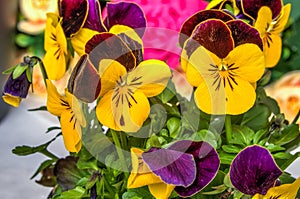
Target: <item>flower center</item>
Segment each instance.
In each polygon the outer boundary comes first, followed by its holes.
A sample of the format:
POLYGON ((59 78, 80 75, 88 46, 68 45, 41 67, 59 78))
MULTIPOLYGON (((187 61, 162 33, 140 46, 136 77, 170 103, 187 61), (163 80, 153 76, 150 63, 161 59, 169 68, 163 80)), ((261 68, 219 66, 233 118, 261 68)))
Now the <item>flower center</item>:
POLYGON ((221 85, 223 85, 224 89, 226 86, 230 86, 230 87, 233 92, 234 88, 234 84, 237 85, 238 85, 235 79, 236 74, 235 70, 239 68, 233 63, 231 64, 225 63, 223 60, 220 65, 216 65, 210 64, 211 68, 207 69, 212 73, 210 74, 213 78, 214 80, 212 84, 216 91, 220 89, 221 85))

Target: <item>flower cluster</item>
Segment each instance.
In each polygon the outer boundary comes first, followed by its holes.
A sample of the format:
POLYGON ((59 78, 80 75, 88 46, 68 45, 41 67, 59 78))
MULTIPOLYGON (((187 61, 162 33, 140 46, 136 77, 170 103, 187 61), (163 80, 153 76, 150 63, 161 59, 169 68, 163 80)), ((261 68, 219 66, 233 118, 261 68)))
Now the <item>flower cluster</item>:
MULTIPOLYGON (((148 2, 140 1, 141 7, 137 3, 120 1, 108 2, 105 6, 105 15, 101 15, 102 9, 98 0, 58 0, 58 13, 47 13, 44 41, 45 54, 42 60, 36 56, 28 57, 20 64, 4 72, 10 75, 3 92, 3 100, 16 107, 27 94, 33 77, 33 67, 39 63, 47 90, 47 102, 45 107, 40 108, 58 117, 60 128, 49 128, 48 131, 60 130, 57 136, 62 135, 66 150, 70 152, 70 156, 59 159, 47 150, 48 145, 56 139, 33 149, 30 153, 40 152, 47 155, 50 159, 42 163, 38 171, 52 170, 52 173, 39 181, 43 186, 50 183, 44 179, 50 179, 53 189, 49 197, 54 198, 151 198, 205 198, 209 196, 216 198, 295 198, 300 186, 300 181, 290 176, 285 170, 299 155, 290 153, 293 148, 299 144, 299 127, 296 123, 300 114, 290 124, 280 112, 277 102, 266 95, 263 86, 270 80, 268 71, 280 61, 282 46, 281 35, 288 21, 291 8, 291 4, 283 5, 282 0, 212 0, 204 10, 196 10, 181 23, 175 25, 180 27, 177 43, 168 43, 172 49, 180 46, 180 67, 187 81, 193 88, 192 99, 188 99, 180 95, 181 84, 177 85, 172 77, 176 73, 170 69, 164 53, 157 60, 147 54, 143 38, 145 33, 149 35, 153 29, 147 29, 147 21, 150 14, 145 14, 142 8, 148 2), (67 76, 69 80, 64 93, 60 93, 53 82, 67 76), (75 54, 79 56, 75 67, 71 64, 75 54)), ((21 155, 28 147, 17 147, 13 152, 21 155)))

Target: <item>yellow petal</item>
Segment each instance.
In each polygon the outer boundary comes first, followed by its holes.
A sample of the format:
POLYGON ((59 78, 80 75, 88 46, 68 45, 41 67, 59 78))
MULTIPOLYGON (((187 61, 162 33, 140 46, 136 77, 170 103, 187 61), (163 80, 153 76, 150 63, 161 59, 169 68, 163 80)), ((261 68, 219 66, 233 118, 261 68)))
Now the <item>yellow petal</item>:
POLYGON ((275 34, 271 34, 270 37, 269 44, 270 44, 269 46, 267 42, 264 42, 264 51, 266 66, 268 68, 274 67, 279 61, 281 57, 282 45, 282 40, 280 36, 280 35, 275 34))
MULTIPOLYGON (((134 132, 138 131, 148 117, 150 112, 150 106, 149 102, 147 98, 144 94, 140 92, 137 92, 131 95, 133 96, 129 98, 129 103, 131 104, 130 108, 126 102, 123 106, 123 112, 121 116, 123 115, 124 119, 124 125, 122 126, 121 122, 119 122, 120 127, 123 131, 128 132, 134 132), (127 111, 129 111, 129 115, 128 113, 127 111)), ((120 121, 121 121, 122 120, 117 120, 120 121)))
POLYGON ((50 113, 54 115, 59 116, 61 115, 63 111, 70 108, 70 106, 68 102, 66 97, 60 95, 57 90, 56 88, 51 81, 47 79, 46 81, 47 83, 47 109, 50 113))
POLYGON ((147 97, 150 97, 155 96, 161 93, 165 88, 171 76, 171 72, 168 66, 165 62, 158 60, 153 60, 147 60, 142 62, 132 71, 128 74, 127 81, 129 86, 133 89, 138 89, 135 91, 144 93, 147 97))
POLYGON ((132 166, 132 170, 127 182, 127 188, 136 188, 151 184, 162 183, 162 180, 157 176, 153 174, 145 162, 143 161, 142 156, 143 151, 139 149, 135 148, 131 148, 131 154, 132 166))
POLYGON ((64 75, 66 71, 66 58, 64 52, 62 52, 59 47, 55 48, 52 48, 47 51, 43 59, 43 62, 49 79, 53 80, 57 80, 61 79, 64 75))
POLYGON ((64 111, 61 115, 60 121, 63 138, 66 149, 71 152, 76 152, 77 154, 80 150, 81 146, 81 127, 79 123, 78 123, 73 111, 69 109, 69 110, 64 111))
POLYGON ((114 130, 119 131, 120 131, 120 128, 118 124, 116 122, 114 113, 115 114, 116 114, 113 110, 113 101, 112 103, 113 91, 111 90, 105 94, 101 99, 97 105, 96 110, 96 114, 98 119, 103 125, 108 127, 114 130))
POLYGON ((235 76, 235 81, 237 85, 232 81, 233 89, 229 86, 228 80, 224 89, 224 84, 222 80, 221 80, 219 89, 216 89, 216 85, 217 84, 213 85, 214 79, 208 79, 204 82, 199 85, 195 92, 195 101, 198 107, 203 111, 209 114, 218 114, 216 115, 226 114, 237 115, 245 112, 249 110, 254 104, 256 96, 255 91, 252 85, 248 82, 235 76))
POLYGON ((101 89, 100 96, 102 96, 109 91, 113 89, 117 85, 117 81, 119 81, 121 77, 123 77, 126 73, 126 69, 123 65, 118 62, 114 60, 106 59, 104 59, 100 61, 99 68, 99 72, 101 79, 101 89))
POLYGON ((117 25, 119 24, 112 26, 109 31, 109 32, 114 34, 117 35, 124 33, 125 35, 134 40, 140 44, 142 48, 141 48, 144 53, 143 43, 142 40, 136 32, 131 28, 127 26, 123 25, 117 25))
POLYGON ((170 185, 162 182, 163 183, 152 184, 148 185, 149 190, 153 196, 157 199, 168 199, 175 187, 174 185, 170 185))
POLYGON ((58 23, 56 27, 56 33, 57 43, 59 47, 63 53, 67 54, 67 41, 62 27, 60 23, 58 23))
POLYGON ((288 21, 291 9, 291 4, 289 4, 291 3, 287 4, 283 7, 282 12, 279 18, 276 22, 276 23, 273 27, 272 33, 275 34, 280 34, 284 29, 288 21))
POLYGON ((228 65, 234 64, 233 65, 232 67, 239 67, 236 69, 231 71, 241 78, 250 82, 255 82, 259 80, 263 74, 265 69, 265 64, 264 55, 263 53, 257 45, 253 44, 245 44, 238 46, 231 51, 224 60, 228 65))
POLYGON ((59 22, 59 16, 53 13, 47 13, 47 17, 45 30, 44 39, 44 47, 46 51, 53 47, 56 43, 56 27, 59 22), (53 36, 54 34, 54 38, 53 36))
POLYGON ((85 45, 94 35, 98 34, 98 32, 90 29, 84 28, 82 28, 79 32, 72 37, 71 38, 71 42, 72 46, 78 55, 81 56, 85 54, 85 45))
POLYGON ((300 178, 299 178, 296 180, 291 184, 282 184, 282 185, 270 188, 265 196, 259 195, 261 194, 257 194, 252 198, 257 199, 267 199, 272 198, 289 199, 296 198, 298 190, 299 190, 300 186, 300 178))
POLYGON ((2 96, 3 101, 8 104, 15 107, 18 107, 21 101, 21 98, 19 97, 13 96, 9 94, 6 94, 2 96))
POLYGON ((199 86, 202 81, 203 83, 203 79, 200 73, 199 72, 192 64, 188 63, 186 70, 186 77, 188 81, 191 85, 195 87, 199 86))
POLYGON ((65 89, 65 92, 67 100, 70 105, 76 119, 76 123, 77 122, 81 125, 79 126, 85 127, 86 125, 86 121, 82 110, 79 102, 78 99, 65 89))
POLYGON ((257 19, 255 23, 255 27, 258 31, 259 32, 261 37, 263 38, 265 35, 269 27, 269 26, 272 22, 272 12, 270 8, 266 6, 262 6, 259 11, 257 17, 257 19))
POLYGON ((185 47, 185 45, 187 41, 186 41, 184 45, 181 53, 180 60, 181 67, 184 72, 186 72, 187 67, 188 63, 188 58, 187 53, 184 47, 185 47))

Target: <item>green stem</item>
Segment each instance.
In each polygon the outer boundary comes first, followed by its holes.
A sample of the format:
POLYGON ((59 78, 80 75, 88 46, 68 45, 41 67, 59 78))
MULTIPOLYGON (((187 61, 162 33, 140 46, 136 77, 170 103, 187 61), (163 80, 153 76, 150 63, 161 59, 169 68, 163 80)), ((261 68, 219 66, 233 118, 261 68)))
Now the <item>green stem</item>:
POLYGON ((300 116, 300 109, 292 122, 292 124, 296 124, 300 116))
POLYGON ((46 149, 42 151, 39 152, 46 156, 54 160, 55 161, 59 160, 59 158, 50 152, 46 149))
POLYGON ((124 150, 128 150, 127 137, 125 133, 120 133, 120 138, 122 147, 124 150))
POLYGON ((225 120, 225 125, 226 139, 228 144, 230 144, 232 141, 232 128, 231 121, 231 117, 230 115, 226 115, 225 120))
POLYGON ((116 146, 117 153, 121 161, 123 171, 127 172, 128 170, 125 157, 124 156, 122 147, 121 149, 121 145, 117 132, 118 134, 118 132, 111 129, 110 129, 112 136, 114 142, 116 146))
POLYGON ((41 59, 40 58, 36 56, 33 56, 30 58, 36 60, 39 64, 42 74, 44 81, 45 86, 47 87, 46 80, 47 78, 48 80, 48 78, 45 67, 41 59))

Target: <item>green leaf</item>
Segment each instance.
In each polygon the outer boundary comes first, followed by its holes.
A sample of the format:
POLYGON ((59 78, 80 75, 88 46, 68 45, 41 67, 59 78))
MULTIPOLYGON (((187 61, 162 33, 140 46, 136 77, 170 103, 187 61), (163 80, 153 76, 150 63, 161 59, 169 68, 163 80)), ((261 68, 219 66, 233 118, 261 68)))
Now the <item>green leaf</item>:
POLYGON ((225 152, 230 153, 236 154, 240 152, 240 151, 243 149, 239 147, 234 145, 223 145, 222 148, 225 152))
POLYGON ((122 199, 130 199, 134 198, 139 199, 153 199, 153 197, 148 189, 147 185, 146 187, 145 185, 144 187, 132 189, 127 189, 127 192, 126 192, 122 195, 122 199))
POLYGON ((289 159, 293 156, 291 154, 283 152, 280 152, 273 154, 273 157, 276 159, 289 159))
POLYGON ((246 126, 244 126, 232 125, 232 140, 231 144, 235 144, 245 146, 251 145, 251 143, 255 134, 253 130, 246 126))
POLYGON ((63 199, 80 199, 84 197, 85 195, 85 189, 82 187, 77 186, 77 187, 74 188, 74 189, 63 192, 62 193, 61 195, 63 199))
POLYGON ((286 148, 276 145, 272 144, 268 144, 270 145, 267 145, 267 148, 271 153, 280 151, 284 151, 285 149, 286 148))
POLYGON ((87 160, 89 161, 79 158, 78 162, 77 163, 77 167, 80 169, 93 169, 97 171, 98 169, 97 164, 97 160, 95 159, 87 160))
POLYGON ((54 163, 55 161, 51 159, 50 159, 48 160, 47 160, 41 163, 41 164, 34 174, 32 175, 30 179, 32 179, 37 176, 40 172, 54 163))
POLYGON ((280 146, 288 143, 296 139, 299 134, 299 126, 296 124, 291 124, 288 126, 279 133, 271 135, 269 142, 280 146))
POLYGON ((28 67, 26 71, 26 76, 29 82, 32 82, 32 78, 33 68, 32 67, 28 67))
POLYGON ((258 144, 258 143, 261 139, 262 138, 269 132, 268 129, 260 129, 260 130, 256 132, 253 138, 253 144, 258 144))
POLYGON ((159 97, 164 104, 165 104, 171 100, 175 95, 175 90, 176 90, 174 85, 172 81, 170 80, 169 79, 167 86, 164 90, 158 97, 158 99, 159 97))
POLYGON ((224 178, 224 184, 225 186, 230 188, 234 188, 232 184, 230 179, 230 175, 228 173, 224 178))
POLYGON ((244 115, 241 125, 246 126, 247 126, 255 131, 257 131, 261 129, 267 128, 267 127, 269 123, 269 117, 271 113, 268 107, 263 105, 256 105, 247 112, 244 115))
POLYGON ((200 192, 201 194, 212 195, 218 194, 221 193, 226 190, 226 188, 223 183, 224 179, 226 174, 222 171, 219 170, 217 174, 213 180, 200 192))
POLYGON ((219 155, 221 163, 222 164, 230 165, 232 161, 235 157, 237 155, 227 153, 222 151, 218 153, 220 154, 219 155))
POLYGON ((16 67, 20 65, 19 63, 18 65, 16 65, 7 69, 6 70, 2 72, 2 74, 9 75, 13 72, 16 67))
POLYGON ((180 119, 179 119, 175 117, 171 117, 167 122, 167 127, 169 131, 170 135, 170 137, 175 138, 176 138, 180 129, 180 125, 181 123, 180 119))
POLYGON ((28 67, 27 65, 25 66, 19 65, 14 69, 13 74, 13 79, 15 79, 21 76, 25 71, 28 67))
POLYGON ((34 37, 28 36, 30 35, 22 34, 17 34, 15 38, 16 44, 19 45, 19 46, 24 48, 29 46, 34 43, 34 37))
POLYGON ((37 108, 32 109, 28 109, 28 111, 47 111, 47 107, 46 106, 42 106, 37 108))
POLYGON ((201 131, 195 133, 189 138, 193 140, 194 141, 203 141, 207 142, 212 145, 215 149, 218 147, 218 143, 219 135, 218 138, 215 134, 208 130, 204 129, 203 130, 199 130, 201 131))

